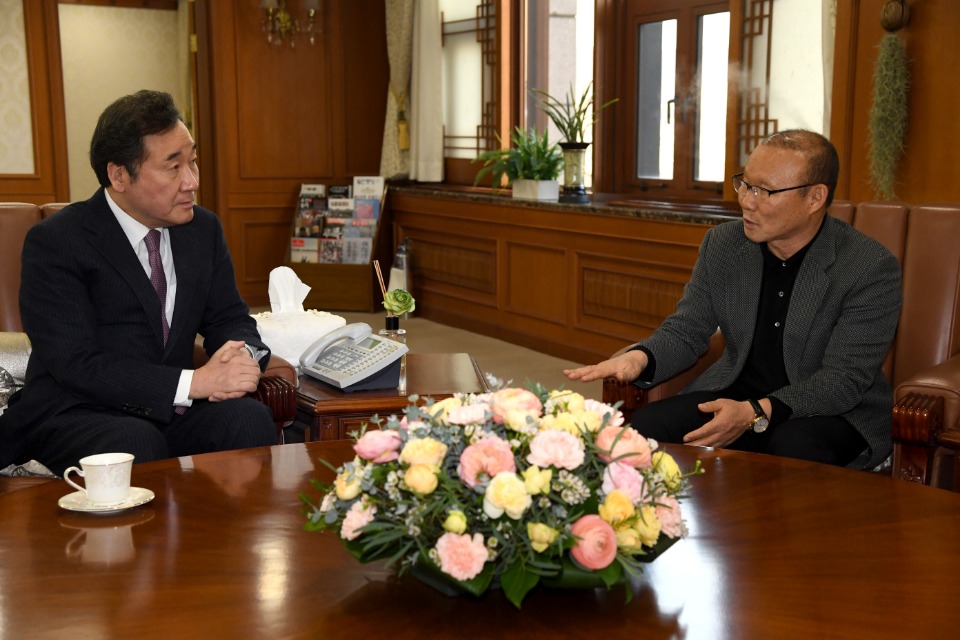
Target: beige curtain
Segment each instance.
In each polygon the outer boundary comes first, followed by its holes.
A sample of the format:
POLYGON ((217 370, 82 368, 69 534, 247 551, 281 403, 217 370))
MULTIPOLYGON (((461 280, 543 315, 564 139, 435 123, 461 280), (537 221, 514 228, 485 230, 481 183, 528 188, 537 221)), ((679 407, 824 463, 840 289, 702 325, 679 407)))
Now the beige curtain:
POLYGON ((381 156, 380 175, 386 178, 406 178, 409 173, 409 140, 411 53, 413 33, 414 0, 385 0, 386 14, 387 49, 390 68, 390 88, 387 99, 387 107, 381 156))
POLYGON ((834 62, 837 5, 836 0, 823 0, 822 21, 823 91, 823 127, 822 132, 828 136, 832 135, 830 130, 832 103, 832 89, 834 62))
POLYGON ((443 120, 441 66, 442 29, 439 0, 419 0, 416 7, 413 40, 411 98, 411 123, 410 178, 422 182, 441 182, 444 178, 443 120))

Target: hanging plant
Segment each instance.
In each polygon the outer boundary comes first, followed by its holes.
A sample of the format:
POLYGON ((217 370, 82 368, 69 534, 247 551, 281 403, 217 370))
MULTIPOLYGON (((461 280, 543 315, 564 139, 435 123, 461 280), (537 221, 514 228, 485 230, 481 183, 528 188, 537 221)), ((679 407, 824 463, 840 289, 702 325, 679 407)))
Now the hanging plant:
POLYGON ((903 155, 908 117, 909 63, 904 44, 895 32, 906 24, 908 14, 906 6, 901 0, 892 0, 884 7, 882 18, 883 27, 891 32, 883 37, 879 45, 874 74, 873 101, 870 112, 869 125, 869 138, 870 148, 868 156, 871 184, 880 199, 895 199, 894 187, 898 165, 903 155))

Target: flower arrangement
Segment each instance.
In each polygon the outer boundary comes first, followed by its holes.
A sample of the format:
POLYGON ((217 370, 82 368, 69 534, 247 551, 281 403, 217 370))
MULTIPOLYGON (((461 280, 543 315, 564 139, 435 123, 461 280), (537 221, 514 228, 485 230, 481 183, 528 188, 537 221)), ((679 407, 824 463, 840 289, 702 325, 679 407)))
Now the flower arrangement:
POLYGON ((429 572, 471 594, 480 595, 496 580, 509 600, 519 607, 526 594, 538 584, 550 586, 613 586, 641 573, 642 562, 686 534, 679 501, 690 476, 701 472, 700 465, 684 474, 672 457, 625 423, 618 409, 570 391, 529 388, 504 388, 485 394, 463 394, 417 407, 415 395, 401 420, 392 415, 379 429, 366 429, 354 435, 356 458, 337 468, 333 485, 313 484, 323 495, 319 503, 304 495, 307 531, 336 530, 349 552, 363 562, 383 559, 405 571, 429 572))

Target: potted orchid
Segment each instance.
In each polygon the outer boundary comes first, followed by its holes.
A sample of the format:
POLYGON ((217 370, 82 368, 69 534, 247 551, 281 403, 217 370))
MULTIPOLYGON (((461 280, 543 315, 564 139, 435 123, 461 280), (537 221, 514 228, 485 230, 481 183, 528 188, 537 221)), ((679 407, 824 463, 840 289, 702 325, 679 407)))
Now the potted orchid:
POLYGON ((671 456, 628 425, 616 408, 565 390, 548 391, 537 384, 530 389, 504 388, 485 394, 461 394, 436 402, 412 403, 401 418, 393 416, 355 434, 355 459, 337 468, 333 485, 314 482, 320 500, 304 495, 307 530, 336 532, 349 552, 362 562, 384 559, 402 574, 409 572, 444 591, 480 595, 496 583, 518 608, 529 591, 539 585, 551 587, 611 587, 641 573, 642 566, 686 533, 679 503, 690 476, 701 472, 699 467, 683 473, 671 456))

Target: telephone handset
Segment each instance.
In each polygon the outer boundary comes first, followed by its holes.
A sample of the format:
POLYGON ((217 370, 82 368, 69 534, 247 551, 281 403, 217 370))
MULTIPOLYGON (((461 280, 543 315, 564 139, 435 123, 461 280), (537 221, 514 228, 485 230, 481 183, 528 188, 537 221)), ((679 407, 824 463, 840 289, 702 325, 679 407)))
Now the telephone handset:
POLYGON ((305 350, 300 359, 301 370, 311 376, 346 391, 395 388, 399 382, 401 358, 408 350, 406 345, 372 333, 371 327, 363 322, 348 325, 324 335, 305 350))

